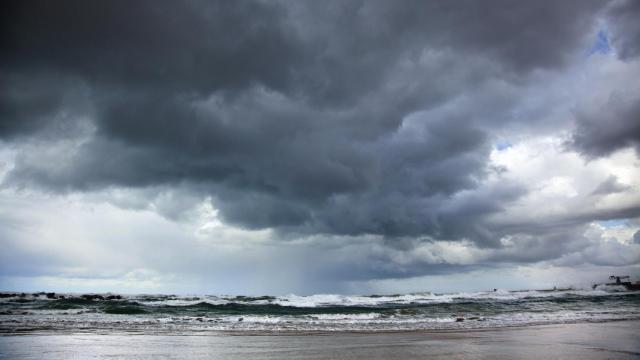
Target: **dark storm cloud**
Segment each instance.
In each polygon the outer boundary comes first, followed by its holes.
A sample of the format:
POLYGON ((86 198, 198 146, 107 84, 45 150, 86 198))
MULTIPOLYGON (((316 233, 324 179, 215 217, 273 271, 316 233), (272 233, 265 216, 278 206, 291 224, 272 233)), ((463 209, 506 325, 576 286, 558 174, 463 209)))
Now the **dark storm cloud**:
POLYGON ((605 156, 624 148, 632 147, 640 154, 640 94, 628 94, 614 93, 602 107, 594 111, 577 113, 577 126, 570 143, 576 149, 589 157, 596 157, 605 156))
POLYGON ((3 67, 10 70, 44 69, 54 72, 59 71, 81 76, 94 85, 138 87, 144 90, 173 92, 177 89, 198 92, 209 92, 220 89, 230 90, 258 83, 276 89, 285 88, 289 66, 273 67, 283 58, 289 65, 297 60, 294 36, 283 24, 284 9, 277 6, 248 1, 226 2, 189 1, 185 2, 159 1, 116 1, 92 4, 82 1, 69 0, 55 3, 44 1, 11 1, 3 5, 2 33, 3 67))
MULTIPOLYGON (((493 127, 500 125, 510 104, 500 104, 494 108, 441 110, 448 101, 468 95, 492 78, 523 85, 534 70, 562 70, 575 55, 579 57, 595 30, 596 16, 606 3, 600 1, 464 2, 439 1, 233 2, 112 1, 99 3, 81 1, 14 1, 3 4, 1 60, 2 79, 0 137, 6 141, 20 141, 30 135, 37 149, 46 149, 46 156, 20 153, 6 183, 68 191, 189 184, 213 198, 223 220, 249 228, 278 227, 283 233, 376 234, 392 237, 421 236, 455 240, 467 239, 483 246, 497 247, 500 232, 486 225, 484 220, 524 193, 523 187, 512 185, 478 190, 478 184, 492 172, 488 165, 493 127), (68 123, 65 133, 77 131, 77 143, 43 140, 53 123, 68 123), (427 111, 412 120, 417 111, 427 111)), ((606 140, 592 136, 600 130, 585 116, 574 139, 575 147, 600 153, 617 147, 622 136, 625 146, 635 140, 626 123, 606 140)), ((631 105, 621 117, 633 116, 637 109, 631 105)))
POLYGON ((53 139, 77 135, 74 130, 78 128, 78 119, 69 115, 74 114, 88 114, 89 108, 88 89, 79 81, 53 73, 42 72, 35 75, 31 74, 19 75, 8 73, 0 73, 0 137, 8 139, 24 136, 29 136, 35 133, 41 136, 53 139))

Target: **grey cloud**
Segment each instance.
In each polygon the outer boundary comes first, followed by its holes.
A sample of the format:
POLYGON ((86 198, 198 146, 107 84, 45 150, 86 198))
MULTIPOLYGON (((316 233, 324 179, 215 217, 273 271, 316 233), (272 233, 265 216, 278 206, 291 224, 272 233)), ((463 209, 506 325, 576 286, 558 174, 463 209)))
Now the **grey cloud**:
POLYGON ((613 92, 605 105, 593 111, 582 111, 577 114, 577 127, 570 141, 570 145, 587 156, 592 157, 606 156, 617 150, 629 147, 635 148, 636 152, 640 154, 640 98, 636 95, 613 92))
POLYGON ((623 192, 631 188, 630 186, 619 182, 616 176, 611 175, 606 180, 601 183, 593 190, 592 195, 605 195, 623 192))
POLYGON ((640 5, 638 1, 630 0, 620 0, 615 2, 609 11, 608 14, 611 19, 610 24, 612 35, 612 43, 619 57, 623 59, 628 60, 635 58, 640 54, 640 26, 637 20, 640 15, 640 5))
POLYGON ((135 87, 151 90, 210 92, 219 89, 232 89, 259 83, 277 89, 283 87, 288 66, 271 67, 283 58, 289 63, 296 61, 294 40, 283 22, 284 8, 252 1, 224 2, 189 1, 180 3, 168 1, 118 1, 96 4, 72 0, 56 3, 37 1, 12 1, 6 4, 3 13, 3 67, 10 70, 47 69, 80 75, 93 84, 135 87))
POLYGON ((300 3, 295 7, 294 14, 300 17, 304 25, 311 24, 321 26, 310 26, 302 32, 308 38, 323 36, 323 32, 355 33, 355 37, 348 36, 329 46, 329 50, 370 53, 372 49, 379 51, 381 45, 388 46, 395 52, 408 44, 414 43, 431 48, 451 48, 476 55, 486 55, 511 68, 525 71, 535 68, 555 67, 563 64, 569 54, 586 39, 585 35, 591 31, 593 17, 606 3, 594 1, 557 3, 544 1, 517 5, 509 1, 495 1, 490 3, 434 1, 427 2, 407 0, 392 3, 381 1, 330 2, 326 4, 300 3))
POLYGON ((582 225, 558 227, 552 231, 548 229, 538 229, 534 232, 530 232, 516 233, 508 237, 510 243, 503 248, 495 251, 489 256, 488 261, 493 262, 531 263, 547 260, 558 259, 572 253, 579 253, 587 248, 591 245, 591 241, 584 235, 586 227, 582 225))
MULTIPOLYGON (((604 1, 475 2, 383 2, 182 2, 156 1, 89 3, 83 1, 43 2, 10 2, 3 13, 0 68, 8 75, 0 100, 3 104, 0 138, 16 142, 30 134, 39 143, 19 154, 4 184, 25 187, 38 186, 57 191, 90 191, 113 187, 144 188, 181 185, 204 197, 211 196, 224 221, 253 229, 273 227, 285 233, 362 235, 375 234, 395 238, 410 236, 473 241, 481 246, 498 247, 503 230, 488 226, 483 220, 526 192, 513 183, 489 189, 479 187, 491 172, 488 164, 494 127, 506 121, 511 98, 489 104, 488 109, 462 108, 439 112, 449 101, 471 94, 493 78, 525 87, 532 72, 562 70, 572 58, 580 54, 592 33, 604 1), (76 143, 42 139, 53 121, 64 121, 90 129, 76 134, 76 143), (52 75, 61 82, 46 80, 52 75)), ((627 122, 608 140, 593 136, 600 131, 585 117, 573 142, 576 147, 600 153, 616 147, 618 136, 633 142, 627 122)))
POLYGON ((638 231, 636 231, 633 235, 632 242, 636 244, 640 244, 640 230, 638 231))
POLYGON ((640 252, 634 247, 614 241, 602 242, 586 249, 583 254, 585 262, 596 265, 605 266, 616 266, 633 265, 640 262, 640 252))
POLYGON ((91 103, 87 88, 80 79, 63 76, 54 73, 42 72, 35 75, 17 75, 9 73, 0 74, 0 138, 10 139, 19 138, 23 139, 35 133, 40 137, 44 137, 53 140, 77 136, 87 127, 77 118, 91 115, 91 103))

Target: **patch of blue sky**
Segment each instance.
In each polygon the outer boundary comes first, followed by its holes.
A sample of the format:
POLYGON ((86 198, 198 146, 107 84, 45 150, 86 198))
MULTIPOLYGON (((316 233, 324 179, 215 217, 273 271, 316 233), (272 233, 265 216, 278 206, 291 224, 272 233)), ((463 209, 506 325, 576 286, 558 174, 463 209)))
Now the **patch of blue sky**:
POLYGON ((495 145, 495 149, 499 151, 502 151, 510 148, 514 145, 508 141, 498 141, 495 145))
POLYGON ((595 54, 611 54, 612 50, 608 36, 605 30, 600 30, 597 34, 594 42, 591 47, 587 53, 587 57, 595 54))
POLYGON ((611 220, 599 221, 598 224, 605 228, 623 227, 627 226, 627 219, 613 219, 611 220))

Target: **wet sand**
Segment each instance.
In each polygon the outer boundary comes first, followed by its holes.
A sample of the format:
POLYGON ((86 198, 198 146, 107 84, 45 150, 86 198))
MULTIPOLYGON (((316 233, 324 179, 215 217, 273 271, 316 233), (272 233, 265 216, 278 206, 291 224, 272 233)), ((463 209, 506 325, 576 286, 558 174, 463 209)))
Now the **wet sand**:
POLYGON ((83 334, 34 334, 11 336, 0 336, 0 359, 198 359, 391 359, 546 359, 640 359, 640 321, 622 321, 620 322, 550 325, 521 328, 448 332, 350 333, 267 335, 211 334, 201 335, 83 334))

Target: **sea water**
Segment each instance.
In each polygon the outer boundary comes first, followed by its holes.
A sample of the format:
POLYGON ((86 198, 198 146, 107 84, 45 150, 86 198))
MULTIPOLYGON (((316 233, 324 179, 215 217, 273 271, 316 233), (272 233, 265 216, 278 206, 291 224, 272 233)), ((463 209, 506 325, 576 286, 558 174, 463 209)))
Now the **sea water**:
POLYGON ((127 295, 105 294, 90 296, 81 294, 5 293, 0 300, 0 334, 31 333, 93 333, 128 332, 157 333, 186 333, 226 331, 235 332, 269 331, 278 332, 313 331, 385 331, 474 329, 549 324, 630 320, 640 320, 640 293, 614 287, 603 287, 592 290, 530 291, 501 291, 439 294, 430 292, 406 294, 354 296, 328 294, 305 296, 292 295, 282 296, 239 296, 207 295, 182 296, 172 295, 127 295))

